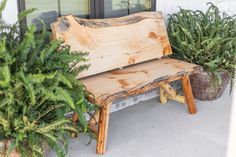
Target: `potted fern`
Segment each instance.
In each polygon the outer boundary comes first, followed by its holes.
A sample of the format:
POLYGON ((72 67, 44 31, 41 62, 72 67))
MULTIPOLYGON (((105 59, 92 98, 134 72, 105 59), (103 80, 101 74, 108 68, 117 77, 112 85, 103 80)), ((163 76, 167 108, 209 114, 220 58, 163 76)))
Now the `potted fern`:
POLYGON ((230 16, 224 13, 223 16, 217 7, 211 3, 208 3, 209 7, 205 13, 199 10, 195 11, 188 10, 180 8, 180 10, 178 13, 170 15, 168 22, 168 31, 172 47, 175 53, 174 53, 173 57, 197 64, 203 67, 190 76, 194 97, 199 100, 214 100, 220 97, 228 84, 229 80, 231 80, 231 90, 232 88, 235 71, 236 63, 236 20, 235 16, 230 16))
MULTIPOLYGON (((60 46, 62 41, 49 41, 50 33, 46 31, 45 26, 42 32, 35 33, 36 27, 32 25, 25 29, 25 34, 21 33, 19 23, 24 17, 35 9, 31 9, 21 13, 19 16, 19 20, 15 25, 7 25, 1 18, 0 23, 0 142, 0 156, 29 157, 44 156, 44 149, 42 144, 45 143, 55 150, 58 156, 65 157, 67 149, 66 134, 72 132, 87 132, 87 124, 84 113, 93 111, 97 108, 86 100, 88 94, 82 84, 75 77, 78 73, 88 67, 86 64, 81 65, 80 67, 74 68, 77 63, 84 63, 86 60, 86 53, 71 53, 69 46, 60 46), (71 111, 77 112, 80 120, 77 126, 73 125, 72 121, 64 116, 64 114, 71 111)), ((6 0, 3 0, 0 6, 0 18, 6 2, 6 0)))

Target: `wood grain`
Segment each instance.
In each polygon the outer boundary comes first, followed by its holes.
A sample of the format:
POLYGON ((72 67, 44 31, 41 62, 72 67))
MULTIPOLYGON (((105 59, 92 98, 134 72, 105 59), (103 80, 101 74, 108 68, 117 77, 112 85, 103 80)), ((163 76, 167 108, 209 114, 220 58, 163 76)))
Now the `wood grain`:
POLYGON ((65 44, 70 45, 73 51, 84 51, 89 52, 89 62, 91 65, 89 69, 79 74, 77 78, 82 78, 88 76, 127 66, 162 57, 172 53, 163 17, 159 12, 144 12, 143 13, 133 14, 129 16, 118 18, 93 20, 95 19, 81 19, 71 16, 72 15, 59 18, 56 22, 51 25, 52 29, 53 38, 65 40, 65 44))
POLYGON ((160 103, 162 104, 166 104, 168 100, 167 99, 167 95, 166 97, 165 92, 161 87, 160 89, 160 103))
MULTIPOLYGON (((74 126, 77 126, 77 122, 79 119, 78 115, 75 111, 72 116, 72 119, 74 126)), ((78 134, 74 132, 71 132, 70 136, 72 137, 70 138, 74 138, 78 136, 78 134)))
POLYGON ((106 104, 100 108, 99 124, 98 129, 97 145, 96 149, 96 153, 99 154, 104 154, 106 150, 107 139, 108 127, 109 121, 110 109, 111 103, 107 103, 109 104, 106 104))
POLYGON ((168 58, 164 58, 162 59, 157 59, 150 61, 131 66, 125 68, 120 70, 115 70, 107 72, 93 76, 81 79, 82 83, 86 86, 88 91, 94 94, 96 100, 94 102, 101 106, 107 101, 112 101, 115 99, 121 99, 131 95, 139 94, 152 89, 157 88, 160 84, 171 82, 177 80, 186 75, 192 72, 198 66, 196 65, 174 59, 168 58))
POLYGON ((192 95, 192 90, 189 78, 189 76, 185 76, 187 77, 183 77, 182 81, 182 85, 185 97, 185 100, 188 106, 189 113, 191 114, 195 114, 197 111, 196 106, 194 100, 193 93, 192 95))
POLYGON ((186 103, 185 98, 186 97, 179 95, 175 95, 177 96, 172 97, 167 94, 165 94, 166 97, 171 100, 176 101, 180 103, 185 104, 186 103))
POLYGON ((167 83, 164 83, 160 85, 160 89, 161 87, 165 92, 166 93, 170 96, 173 97, 175 97, 177 94, 175 90, 171 87, 172 86, 167 83))
POLYGON ((97 110, 90 119, 88 123, 90 125, 97 125, 99 120, 100 110, 97 110))

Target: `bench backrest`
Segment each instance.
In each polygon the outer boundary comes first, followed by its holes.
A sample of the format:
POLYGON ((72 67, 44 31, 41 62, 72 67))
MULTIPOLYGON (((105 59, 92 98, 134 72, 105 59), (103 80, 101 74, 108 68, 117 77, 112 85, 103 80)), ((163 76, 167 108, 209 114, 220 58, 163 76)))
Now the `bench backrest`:
POLYGON ((161 13, 157 12, 143 12, 119 18, 103 19, 83 19, 77 18, 72 15, 61 17, 54 23, 51 25, 52 29, 53 38, 59 39, 63 39, 65 43, 71 46, 71 50, 76 51, 84 51, 89 52, 89 62, 91 65, 88 70, 83 72, 78 75, 78 78, 89 76, 111 70, 154 59, 171 54, 172 53, 163 17, 161 13))

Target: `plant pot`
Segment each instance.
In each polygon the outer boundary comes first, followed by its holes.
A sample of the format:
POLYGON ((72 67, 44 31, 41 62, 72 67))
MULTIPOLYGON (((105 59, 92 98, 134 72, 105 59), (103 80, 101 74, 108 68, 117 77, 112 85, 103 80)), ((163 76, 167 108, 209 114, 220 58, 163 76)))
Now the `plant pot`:
POLYGON ((208 73, 202 68, 197 69, 194 73, 190 75, 190 79, 192 87, 194 98, 198 100, 205 101, 212 101, 217 99, 221 97, 226 87, 229 82, 230 76, 229 78, 229 73, 225 70, 221 70, 219 73, 222 80, 220 84, 211 73, 208 73))
MULTIPOLYGON (((10 140, 1 140, 0 143, 0 157, 5 157, 8 155, 6 154, 8 149, 9 149, 10 144, 10 140)), ((20 157, 20 155, 15 148, 8 157, 20 157)))
MULTIPOLYGON (((0 143, 0 157, 6 157, 7 150, 9 149, 10 143, 12 141, 8 140, 1 140, 0 143)), ((44 156, 48 156, 49 153, 51 149, 47 143, 45 142, 42 143, 43 153, 44 151, 44 156)), ((16 149, 14 149, 9 156, 10 157, 20 157, 20 155, 16 149)))

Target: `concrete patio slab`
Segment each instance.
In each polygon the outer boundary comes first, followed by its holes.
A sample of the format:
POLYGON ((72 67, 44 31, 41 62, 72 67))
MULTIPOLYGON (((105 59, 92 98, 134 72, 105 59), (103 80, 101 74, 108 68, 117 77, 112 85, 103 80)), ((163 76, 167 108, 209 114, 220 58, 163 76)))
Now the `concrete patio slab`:
MULTIPOLYGON (((224 157, 226 153, 229 125, 230 113, 232 98, 229 94, 229 90, 227 89, 221 99, 211 102, 205 102, 197 101, 198 113, 195 115, 188 114, 187 109, 184 105, 171 101, 165 105, 159 104, 158 97, 129 107, 111 114, 109 128, 107 151, 102 157, 224 157)), ((69 150, 68 157, 98 157, 95 153, 96 142, 94 140, 89 146, 85 146, 90 138, 80 135, 78 139, 69 139, 69 150)), ((51 151, 50 156, 52 157, 56 157, 55 153, 51 151)))

